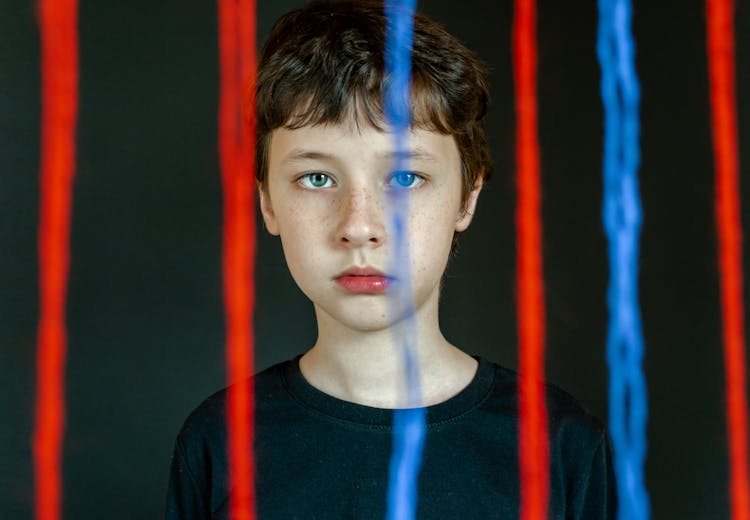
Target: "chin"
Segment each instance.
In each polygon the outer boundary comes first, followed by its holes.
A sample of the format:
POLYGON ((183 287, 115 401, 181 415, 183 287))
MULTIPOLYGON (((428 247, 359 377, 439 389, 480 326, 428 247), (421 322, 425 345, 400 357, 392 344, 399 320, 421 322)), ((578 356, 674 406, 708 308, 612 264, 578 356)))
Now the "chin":
POLYGON ((379 332, 390 329, 395 329, 404 323, 409 315, 405 312, 394 314, 393 309, 386 309, 386 311, 369 313, 367 315, 347 316, 343 316, 338 321, 343 325, 353 330, 364 332, 379 332))
POLYGON ((393 321, 389 315, 385 312, 373 312, 366 315, 346 316, 340 316, 337 320, 340 324, 350 329, 361 332, 366 332, 370 333, 379 332, 386 330, 393 326, 393 321))
POLYGON ((352 302, 345 304, 340 304, 332 306, 327 306, 315 305, 316 314, 318 319, 318 324, 326 323, 330 324, 334 327, 342 327, 359 332, 379 332, 387 329, 393 325, 394 321, 387 303, 375 305, 371 304, 367 305, 358 305, 352 302))

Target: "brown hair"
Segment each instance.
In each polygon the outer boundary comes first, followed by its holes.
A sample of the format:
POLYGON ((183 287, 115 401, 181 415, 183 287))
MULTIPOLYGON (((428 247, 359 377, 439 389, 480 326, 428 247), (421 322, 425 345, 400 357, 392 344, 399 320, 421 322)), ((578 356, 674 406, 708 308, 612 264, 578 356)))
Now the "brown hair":
MULTIPOLYGON (((289 12, 276 22, 261 51, 256 88, 256 176, 262 188, 266 187, 268 145, 272 131, 281 127, 293 129, 311 125, 365 120, 380 130, 384 127, 382 100, 386 79, 385 66, 385 41, 387 20, 382 2, 366 0, 316 1, 289 12)), ((462 204, 464 204, 479 175, 488 180, 492 172, 492 161, 482 122, 489 106, 488 75, 486 66, 476 54, 464 46, 434 21, 417 12, 414 19, 411 96, 412 96, 412 126, 454 136, 462 163, 462 204)))

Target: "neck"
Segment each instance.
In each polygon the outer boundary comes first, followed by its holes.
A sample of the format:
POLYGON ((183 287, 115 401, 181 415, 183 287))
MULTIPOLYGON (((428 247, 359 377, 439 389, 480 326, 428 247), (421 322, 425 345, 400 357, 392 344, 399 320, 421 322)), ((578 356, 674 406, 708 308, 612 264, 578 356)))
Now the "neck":
MULTIPOLYGON (((384 329, 373 331, 354 330, 343 326, 320 309, 316 308, 319 330, 319 335, 315 345, 301 358, 300 367, 308 382, 323 392, 343 400, 380 408, 402 408, 408 406, 405 368, 405 347, 404 334, 399 333, 404 324, 398 324, 384 329)), ((444 401, 455 395, 471 381, 476 370, 477 362, 448 342, 439 329, 437 309, 421 309, 414 318, 416 331, 416 343, 413 347, 420 380, 421 404, 427 406, 444 401)))

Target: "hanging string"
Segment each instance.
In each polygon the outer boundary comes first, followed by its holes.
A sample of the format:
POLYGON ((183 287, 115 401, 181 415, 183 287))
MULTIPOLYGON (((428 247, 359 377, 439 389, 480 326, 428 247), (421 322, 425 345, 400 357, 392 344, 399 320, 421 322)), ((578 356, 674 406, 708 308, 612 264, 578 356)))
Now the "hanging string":
POLYGON ((603 220, 609 243, 610 284, 608 291, 608 306, 610 317, 607 341, 607 355, 610 373, 609 424, 614 446, 619 508, 617 518, 632 520, 648 519, 649 515, 649 500, 644 481, 644 466, 646 449, 647 396, 642 364, 644 345, 638 297, 638 270, 639 240, 642 217, 637 174, 640 162, 639 139, 639 109, 640 89, 635 68, 634 43, 631 31, 632 6, 629 0, 599 0, 599 22, 597 50, 602 72, 601 95, 605 111, 604 158, 604 191, 603 220))
POLYGON ((256 12, 254 0, 218 0, 220 69, 219 132, 219 150, 224 202, 223 267, 224 296, 227 335, 226 344, 227 375, 230 386, 227 399, 228 454, 230 487, 230 517, 237 520, 255 519, 255 489, 253 451, 254 433, 254 389, 250 378, 254 371, 252 318, 254 310, 255 216, 254 201, 254 140, 256 12), (249 121, 244 120, 242 107, 244 101, 249 109, 249 121))
POLYGON ((544 348, 545 336, 544 287, 543 283, 540 166, 537 124, 536 59, 536 6, 534 0, 515 0, 513 27, 513 60, 516 103, 517 197, 516 221, 517 233, 517 294, 519 349, 519 460, 521 483, 521 508, 520 517, 524 520, 547 519, 549 487, 549 450, 547 434, 547 414, 544 396, 544 348))
MULTIPOLYGON (((407 231, 408 213, 408 190, 396 190, 389 193, 389 205, 391 216, 391 235, 394 252, 391 256, 389 272, 394 273, 397 281, 393 286, 391 306, 394 318, 401 320, 394 330, 397 342, 401 343, 407 391, 407 408, 394 410, 393 429, 393 445, 389 471, 387 503, 387 519, 392 520, 405 520, 416 518, 419 473, 425 436, 425 424, 426 410, 421 405, 421 395, 417 357, 415 312, 411 286, 407 231)), ((395 163, 393 167, 395 173, 409 170, 407 155, 408 149, 408 135, 411 124, 410 94, 411 62, 415 0, 386 0, 385 9, 387 20, 386 45, 385 53, 387 84, 384 96, 384 110, 386 119, 394 136, 395 163)))
POLYGON ((729 441, 730 485, 731 512, 734 520, 747 520, 750 516, 750 500, 748 496, 747 404, 746 396, 744 319, 742 257, 742 231, 740 214, 739 161, 734 69, 734 8, 732 0, 707 0, 707 31, 710 95, 712 114, 716 180, 716 208, 725 371, 725 388, 727 408, 727 426, 729 441))
POLYGON ((61 516, 62 486, 61 457, 65 418, 65 366, 67 343, 65 315, 70 257, 70 235, 72 204, 72 188, 75 164, 75 139, 78 105, 78 65, 77 0, 40 0, 38 5, 41 45, 42 108, 40 178, 40 216, 38 244, 40 315, 37 340, 36 407, 33 445, 35 488, 35 511, 37 520, 58 520, 61 516))

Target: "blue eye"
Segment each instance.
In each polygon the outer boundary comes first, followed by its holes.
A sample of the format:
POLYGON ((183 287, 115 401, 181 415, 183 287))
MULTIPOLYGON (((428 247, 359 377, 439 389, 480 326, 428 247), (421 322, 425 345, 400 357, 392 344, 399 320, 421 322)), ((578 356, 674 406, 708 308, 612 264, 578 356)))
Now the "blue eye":
POLYGON ((414 172, 405 170, 403 171, 398 171, 394 172, 389 181, 390 185, 395 188, 412 188, 419 184, 424 180, 414 172))
POLYGON ((300 177, 299 181, 305 188, 314 189, 319 189, 329 187, 332 185, 332 181, 330 177, 326 174, 321 172, 311 172, 300 177))

